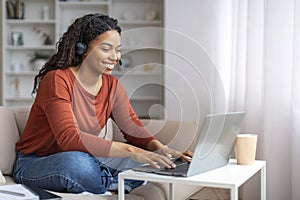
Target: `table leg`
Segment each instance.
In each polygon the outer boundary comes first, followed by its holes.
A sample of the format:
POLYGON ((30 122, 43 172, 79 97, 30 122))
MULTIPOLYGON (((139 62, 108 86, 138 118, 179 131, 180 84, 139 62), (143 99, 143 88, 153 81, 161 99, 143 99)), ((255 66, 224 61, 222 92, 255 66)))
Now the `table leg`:
POLYGON ((120 173, 118 176, 118 200, 125 200, 125 192, 124 183, 124 179, 120 173))
POLYGON ((261 200, 266 200, 266 169, 265 165, 262 169, 261 167, 261 200))
POLYGON ((174 184, 173 183, 169 183, 169 200, 174 200, 174 184))
POLYGON ((238 200, 238 187, 235 187, 235 186, 231 188, 230 193, 231 198, 229 199, 234 200, 238 200))

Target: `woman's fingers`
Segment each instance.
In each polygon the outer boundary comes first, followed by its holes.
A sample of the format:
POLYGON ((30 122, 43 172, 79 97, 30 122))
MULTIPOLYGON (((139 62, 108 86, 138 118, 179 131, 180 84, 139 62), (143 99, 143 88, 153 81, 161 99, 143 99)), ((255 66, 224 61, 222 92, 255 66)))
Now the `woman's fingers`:
POLYGON ((184 160, 187 162, 191 162, 191 157, 192 159, 193 154, 191 151, 187 151, 182 153, 173 149, 165 148, 157 152, 137 153, 135 154, 134 158, 138 161, 146 163, 149 163, 152 167, 157 168, 165 167, 166 168, 174 168, 176 167, 175 163, 171 160, 171 155, 174 157, 183 159, 184 160))
POLYGON ((193 158, 193 153, 190 151, 185 151, 185 153, 184 151, 180 157, 182 159, 188 162, 191 162, 192 156, 193 158))
POLYGON ((189 151, 185 151, 184 153, 183 151, 183 155, 187 156, 191 158, 193 157, 193 152, 189 151))
POLYGON ((151 155, 148 155, 148 163, 152 166, 156 168, 166 167, 167 168, 175 168, 176 166, 171 160, 169 157, 161 155, 155 153, 151 153, 151 155))
POLYGON ((182 153, 178 151, 171 149, 167 147, 165 148, 162 149, 162 150, 165 155, 171 155, 176 158, 180 158, 186 161, 187 162, 191 162, 191 157, 192 159, 193 153, 190 151, 186 151, 182 153))

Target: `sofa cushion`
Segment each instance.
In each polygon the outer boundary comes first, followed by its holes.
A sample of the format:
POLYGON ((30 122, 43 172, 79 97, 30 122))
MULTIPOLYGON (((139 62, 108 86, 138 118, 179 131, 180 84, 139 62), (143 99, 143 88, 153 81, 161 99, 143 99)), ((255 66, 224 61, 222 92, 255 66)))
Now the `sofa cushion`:
MULTIPOLYGON (((168 199, 167 192, 168 194, 168 183, 162 183, 152 182, 148 182, 147 184, 136 188, 129 194, 131 194, 139 196, 143 196, 145 200, 163 200, 168 199)), ((127 198, 125 199, 127 200, 127 198)))
POLYGON ((13 108, 12 110, 14 114, 18 130, 19 135, 21 135, 21 134, 23 131, 25 127, 26 123, 27 122, 30 111, 30 107, 21 107, 17 108, 13 108))
POLYGON ((104 137, 106 138, 104 139, 112 140, 113 138, 113 127, 112 123, 113 123, 111 118, 109 118, 105 126, 103 127, 98 136, 103 138, 104 137))
MULTIPOLYGON (((65 200, 118 200, 118 195, 115 194, 111 195, 102 195, 83 193, 78 194, 70 193, 64 193, 49 191, 50 192, 58 195, 64 198, 62 199, 65 200)), ((136 194, 126 194, 125 197, 126 200, 144 200, 144 198, 143 197, 136 194)), ((5 176, 6 181, 6 185, 12 184, 16 184, 11 176, 5 176)))
MULTIPOLYGON (((58 195, 58 196, 62 196, 63 200, 118 200, 118 195, 115 194, 111 195, 106 195, 88 194, 83 194, 85 193, 79 194, 65 193, 51 192, 58 195)), ((139 196, 131 194, 126 194, 125 197, 126 200, 143 200, 145 199, 141 196, 139 196)))
POLYGON ((161 120, 144 120, 146 119, 142 120, 144 124, 146 129, 147 129, 160 141, 164 144, 171 148, 175 149, 179 151, 184 151, 189 150, 193 151, 195 146, 195 142, 197 141, 197 137, 199 136, 198 132, 199 128, 199 124, 195 121, 183 121, 161 120))
POLYGON ((3 174, 8 175, 12 174, 13 167, 16 155, 15 147, 15 143, 19 140, 19 136, 17 126, 15 120, 14 113, 8 108, 0 107, 0 138, 1 136, 0 145, 0 170, 1 170, 3 174))
MULTIPOLYGON (((199 123, 195 121, 177 121, 157 119, 141 119, 142 122, 147 130, 152 134, 160 141, 171 148, 175 149, 179 151, 184 151, 188 150, 193 151, 195 147, 199 134, 199 123)), ((120 131, 115 123, 113 121, 113 139, 116 141, 125 141, 120 131)))

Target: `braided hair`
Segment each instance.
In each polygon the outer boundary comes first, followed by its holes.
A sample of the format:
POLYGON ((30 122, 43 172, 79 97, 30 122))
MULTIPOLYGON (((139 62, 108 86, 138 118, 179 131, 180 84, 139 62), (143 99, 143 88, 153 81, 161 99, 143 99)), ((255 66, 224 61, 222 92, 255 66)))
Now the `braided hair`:
POLYGON ((76 19, 73 24, 70 25, 67 30, 60 39, 57 43, 57 51, 45 64, 34 78, 34 84, 32 92, 32 96, 37 92, 38 86, 43 77, 50 71, 58 69, 64 69, 68 68, 72 66, 76 66, 80 65, 83 61, 83 56, 76 54, 75 47, 77 42, 82 42, 88 45, 88 44, 98 36, 107 31, 112 30, 116 30, 121 35, 121 29, 118 24, 117 20, 106 15, 96 13, 94 14, 88 14, 82 17, 76 19))

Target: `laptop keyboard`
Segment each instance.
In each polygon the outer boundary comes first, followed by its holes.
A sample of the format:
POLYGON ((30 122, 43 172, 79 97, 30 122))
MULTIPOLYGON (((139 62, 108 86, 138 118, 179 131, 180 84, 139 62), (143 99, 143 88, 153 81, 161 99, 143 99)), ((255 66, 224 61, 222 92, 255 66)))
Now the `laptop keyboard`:
POLYGON ((175 161, 173 161, 176 165, 176 167, 180 167, 179 166, 188 164, 188 162, 180 158, 176 159, 175 161))

